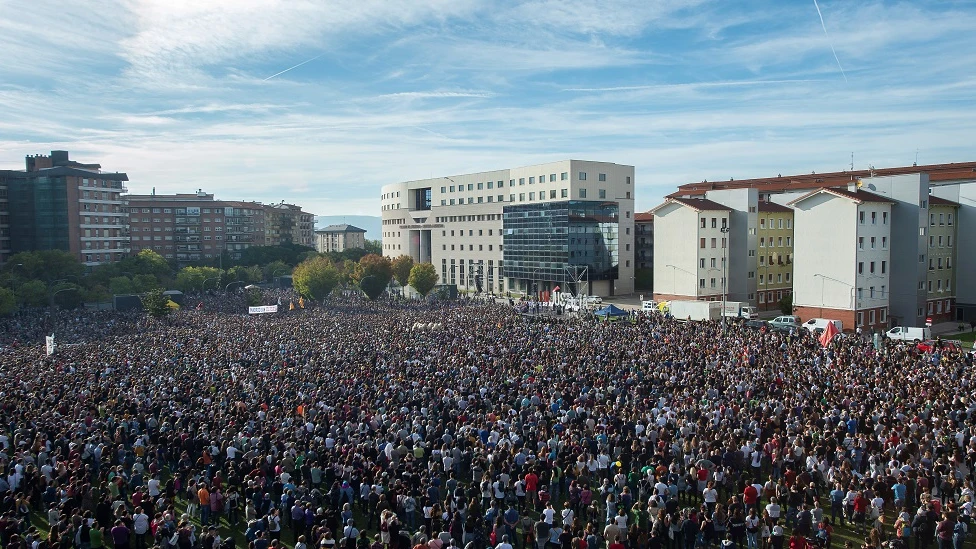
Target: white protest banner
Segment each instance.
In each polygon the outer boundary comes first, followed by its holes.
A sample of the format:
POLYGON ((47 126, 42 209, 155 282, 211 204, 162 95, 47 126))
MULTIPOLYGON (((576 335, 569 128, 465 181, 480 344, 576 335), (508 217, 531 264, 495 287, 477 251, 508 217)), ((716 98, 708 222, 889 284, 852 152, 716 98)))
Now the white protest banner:
POLYGON ((257 306, 249 307, 249 314, 254 314, 275 313, 279 310, 277 305, 270 305, 268 306, 257 306))

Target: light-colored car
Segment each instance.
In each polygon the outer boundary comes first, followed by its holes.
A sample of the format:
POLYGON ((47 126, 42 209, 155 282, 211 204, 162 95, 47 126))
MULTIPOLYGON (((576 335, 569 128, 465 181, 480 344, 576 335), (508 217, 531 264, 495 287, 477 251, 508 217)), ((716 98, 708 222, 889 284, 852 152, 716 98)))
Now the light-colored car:
POLYGON ((775 329, 786 330, 794 328, 799 328, 801 324, 798 316, 790 315, 786 315, 782 316, 778 316, 768 323, 775 329))
POLYGON ((826 329, 829 323, 833 323, 839 332, 843 330, 842 321, 822 318, 812 318, 803 324, 803 327, 813 332, 821 331, 826 329))
POLYGON ((891 340, 914 341, 922 341, 932 339, 931 329, 926 327, 911 327, 897 326, 887 331, 886 336, 891 340))

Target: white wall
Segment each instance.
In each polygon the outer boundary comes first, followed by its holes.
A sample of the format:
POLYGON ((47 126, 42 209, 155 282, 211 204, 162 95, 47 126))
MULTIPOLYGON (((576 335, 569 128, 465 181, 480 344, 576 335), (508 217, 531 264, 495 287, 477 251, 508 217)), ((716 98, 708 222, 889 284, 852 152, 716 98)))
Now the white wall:
POLYGON ((698 295, 699 221, 699 213, 691 208, 674 202, 663 207, 655 212, 654 246, 655 250, 654 265, 655 292, 666 294, 684 295, 693 298, 698 295))
POLYGON ((794 205, 794 250, 795 254, 793 292, 794 306, 819 307, 852 310, 852 288, 856 287, 857 205, 851 200, 824 193, 820 193, 794 205))
POLYGON ((730 225, 728 257, 728 300, 737 301, 748 301, 755 305, 756 301, 758 260, 756 251, 758 247, 758 189, 745 188, 711 191, 706 192, 706 198, 730 208, 730 225), (752 273, 751 279, 748 274, 752 273))

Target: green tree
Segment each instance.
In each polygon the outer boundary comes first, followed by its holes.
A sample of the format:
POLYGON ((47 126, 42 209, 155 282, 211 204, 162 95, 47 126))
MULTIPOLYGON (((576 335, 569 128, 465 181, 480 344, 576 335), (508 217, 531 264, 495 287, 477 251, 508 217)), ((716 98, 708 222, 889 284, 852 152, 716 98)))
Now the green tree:
POLYGON ((120 272, 127 272, 137 275, 141 274, 154 276, 158 281, 172 276, 172 268, 165 258, 156 252, 145 248, 133 256, 127 257, 117 264, 120 272))
POLYGON ((204 285, 209 289, 219 288, 222 281, 222 274, 219 269, 212 267, 198 267, 191 266, 182 268, 177 274, 175 284, 178 289, 184 292, 190 292, 205 290, 204 285))
POLYGON ((778 303, 781 311, 784 315, 793 315, 793 299, 791 295, 787 295, 782 298, 778 303))
POLYGON ((131 280, 137 293, 142 293, 154 289, 161 289, 163 288, 160 282, 160 279, 156 276, 152 274, 138 274, 131 280))
POLYGON ((21 279, 32 279, 50 281, 65 279, 71 277, 79 279, 84 275, 84 267, 74 254, 60 250, 42 250, 36 251, 22 252, 15 254, 8 259, 6 264, 12 274, 21 279))
POLYGON ((48 287, 40 280, 31 280, 20 285, 16 291, 17 299, 21 304, 32 307, 43 307, 48 305, 48 287))
POLYGON ((263 295, 262 291, 258 288, 251 288, 246 291, 246 300, 248 306, 258 306, 262 304, 263 300, 263 295))
POLYGON ((0 315, 5 316, 12 314, 17 308, 17 301, 16 294, 11 290, 7 288, 0 288, 0 315))
POLYGON ((299 264, 295 269, 292 275, 294 289, 301 295, 307 298, 318 300, 325 299, 339 283, 340 275, 338 270, 326 257, 315 257, 299 264))
POLYGON ((143 309, 150 315, 156 318, 161 318, 170 314, 173 309, 169 304, 170 300, 168 296, 164 295, 162 289, 157 289, 147 292, 142 298, 143 309))
POLYGON ((374 300, 379 297, 392 279, 393 275, 392 262, 386 257, 374 254, 370 254, 365 256, 360 260, 356 270, 356 278, 362 291, 366 294, 369 299, 374 300))
POLYGON ((73 284, 60 284, 50 288, 52 304, 63 309, 72 309, 80 307, 84 304, 84 297, 81 286, 73 284))
POLYGON ((365 239, 365 250, 367 254, 382 255, 382 244, 380 239, 373 240, 365 239))
POLYGON ((409 283, 409 279, 411 271, 414 266, 414 261, 412 257, 408 255, 400 255, 392 260, 392 265, 393 277, 401 287, 406 287, 409 283))
POLYGON ((94 303, 107 302, 112 300, 113 295, 105 286, 98 284, 93 284, 84 291, 82 293, 84 301, 94 303))
POLYGON ((110 279, 109 284, 109 291, 114 295, 130 295, 139 293, 135 285, 131 279, 125 276, 118 276, 110 279))
POLYGON ((409 284, 425 298, 436 285, 439 278, 433 265, 429 263, 421 263, 416 265, 411 269, 409 277, 409 284))
POLYGON ((273 282, 276 277, 291 275, 292 270, 291 266, 280 260, 277 260, 267 264, 262 267, 263 276, 263 280, 273 282))

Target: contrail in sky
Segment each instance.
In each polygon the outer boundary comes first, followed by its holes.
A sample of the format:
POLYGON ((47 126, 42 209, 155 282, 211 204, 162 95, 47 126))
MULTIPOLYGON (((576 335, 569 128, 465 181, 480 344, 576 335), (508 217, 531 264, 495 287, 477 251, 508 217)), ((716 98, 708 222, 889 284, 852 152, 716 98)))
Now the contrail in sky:
POLYGON ((847 84, 848 80, 846 74, 837 55, 831 40, 830 40, 824 21, 821 11, 817 2, 817 0, 813 0, 817 11, 826 37, 827 37, 828 43, 839 68, 847 84))
POLYGON ((280 75, 290 71, 301 66, 311 62, 323 56, 325 54, 323 53, 311 58, 306 60, 300 63, 281 71, 266 78, 263 80, 266 81, 272 79, 280 75))

